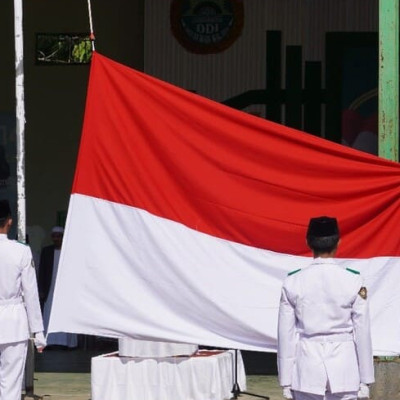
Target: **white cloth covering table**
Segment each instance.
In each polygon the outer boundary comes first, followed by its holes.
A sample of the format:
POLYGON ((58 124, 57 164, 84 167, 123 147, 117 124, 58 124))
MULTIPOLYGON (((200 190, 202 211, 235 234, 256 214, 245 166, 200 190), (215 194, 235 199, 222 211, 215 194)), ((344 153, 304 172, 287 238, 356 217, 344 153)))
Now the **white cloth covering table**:
MULTIPOLYGON (((92 400, 221 400, 231 398, 234 381, 235 359, 233 350, 224 351, 218 350, 200 350, 190 357, 183 356, 152 358, 130 357, 119 357, 117 352, 103 355, 92 358, 91 377, 92 400)), ((238 351, 237 380, 241 390, 246 390, 246 379, 244 367, 240 351, 238 351)))
POLYGON ((176 343, 155 341, 132 339, 134 338, 123 337, 118 340, 118 350, 120 356, 133 357, 165 357, 182 355, 191 356, 199 349, 197 345, 182 343, 176 343))

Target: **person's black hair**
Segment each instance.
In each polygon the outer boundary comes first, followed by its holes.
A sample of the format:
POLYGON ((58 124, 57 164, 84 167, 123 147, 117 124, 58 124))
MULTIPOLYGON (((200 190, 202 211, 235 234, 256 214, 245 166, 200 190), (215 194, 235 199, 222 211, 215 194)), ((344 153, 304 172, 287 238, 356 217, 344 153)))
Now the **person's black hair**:
POLYGON ((4 228, 4 227, 9 219, 11 218, 11 211, 8 200, 0 200, 0 228, 4 228))
POLYGON ((332 251, 336 249, 339 241, 339 234, 330 236, 316 237, 312 235, 307 235, 307 241, 308 245, 316 256, 327 253, 331 253, 332 251))
POLYGON ((2 218, 0 218, 0 228, 4 228, 7 222, 11 217, 11 213, 9 216, 2 218))

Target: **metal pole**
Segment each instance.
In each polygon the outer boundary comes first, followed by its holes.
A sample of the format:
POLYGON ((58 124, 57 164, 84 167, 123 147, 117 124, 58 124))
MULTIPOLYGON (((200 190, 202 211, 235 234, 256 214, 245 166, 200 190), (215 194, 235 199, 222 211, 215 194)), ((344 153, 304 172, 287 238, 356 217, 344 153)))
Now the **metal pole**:
POLYGON ((378 98, 379 104, 379 129, 379 156, 394 161, 398 161, 399 151, 399 0, 379 0, 379 94, 378 98))
POLYGON ((92 49, 93 53, 95 50, 95 43, 94 45, 95 39, 93 23, 92 14, 91 0, 87 0, 88 10, 89 21, 90 31, 90 37, 92 49))
POLYGON ((18 216, 17 220, 18 240, 25 242, 26 238, 26 216, 25 193, 25 142, 24 138, 25 128, 25 116, 24 93, 24 77, 23 54, 23 15, 22 0, 14 0, 14 9, 15 53, 15 63, 16 79, 15 83, 16 95, 16 131, 17 153, 17 200, 18 216))
MULTIPOLYGON (((24 91, 24 73, 23 32, 23 7, 22 0, 14 0, 14 22, 15 44, 15 70, 16 78, 15 82, 16 104, 16 118, 17 168, 17 233, 19 241, 26 242, 26 223, 25 168, 25 114, 24 91)), ((27 396, 33 396, 34 390, 34 348, 32 340, 30 340, 28 348, 25 371, 25 391, 27 396)))

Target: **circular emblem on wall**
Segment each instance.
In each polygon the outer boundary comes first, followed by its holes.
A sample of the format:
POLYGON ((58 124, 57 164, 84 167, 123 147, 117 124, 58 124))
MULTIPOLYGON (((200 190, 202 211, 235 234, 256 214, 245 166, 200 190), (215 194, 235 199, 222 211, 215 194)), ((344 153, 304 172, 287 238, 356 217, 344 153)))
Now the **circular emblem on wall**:
POLYGON ((189 51, 200 54, 205 54, 221 52, 227 48, 240 36, 243 26, 243 17, 244 13, 242 0, 173 0, 171 4, 170 18, 172 31, 179 43, 189 51))

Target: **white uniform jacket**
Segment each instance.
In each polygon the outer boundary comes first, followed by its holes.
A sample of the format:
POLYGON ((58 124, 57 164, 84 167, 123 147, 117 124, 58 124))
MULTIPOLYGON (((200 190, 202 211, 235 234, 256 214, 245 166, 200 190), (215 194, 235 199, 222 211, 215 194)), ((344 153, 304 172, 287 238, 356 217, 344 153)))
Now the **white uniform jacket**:
POLYGON ((12 343, 26 340, 30 337, 30 333, 34 333, 43 331, 43 324, 39 301, 35 269, 33 264, 31 251, 29 247, 14 240, 9 240, 5 234, 0 234, 0 344, 12 343))
POLYGON ((373 358, 370 331, 370 325, 367 299, 359 293, 363 285, 361 276, 358 272, 339 266, 332 258, 316 258, 309 267, 290 273, 283 284, 279 311, 278 334, 278 363, 279 381, 281 386, 290 386, 294 390, 323 395, 328 388, 333 393, 357 391, 361 382, 368 384, 374 382, 373 358))

